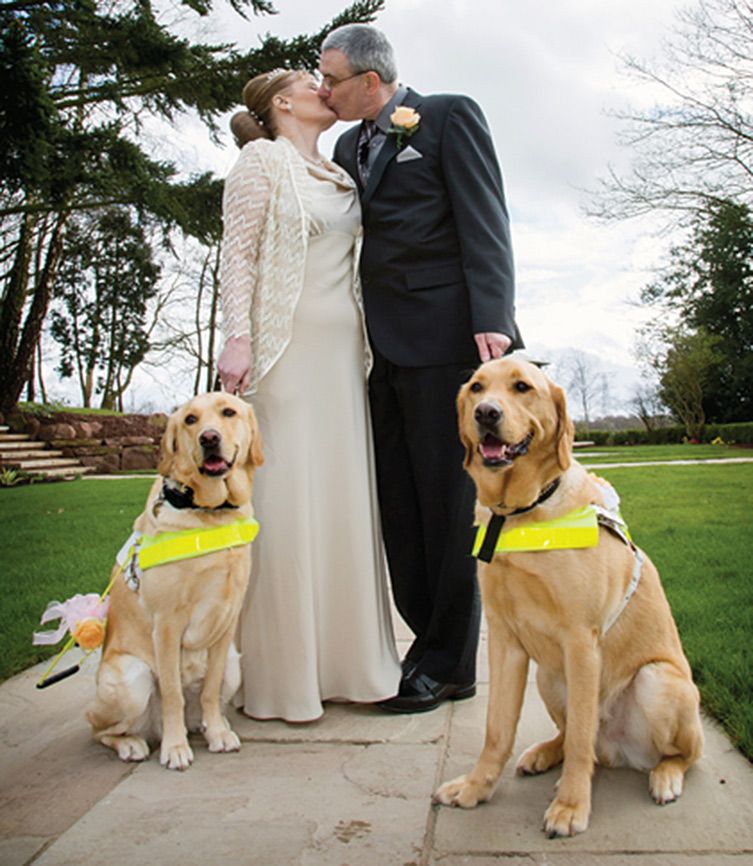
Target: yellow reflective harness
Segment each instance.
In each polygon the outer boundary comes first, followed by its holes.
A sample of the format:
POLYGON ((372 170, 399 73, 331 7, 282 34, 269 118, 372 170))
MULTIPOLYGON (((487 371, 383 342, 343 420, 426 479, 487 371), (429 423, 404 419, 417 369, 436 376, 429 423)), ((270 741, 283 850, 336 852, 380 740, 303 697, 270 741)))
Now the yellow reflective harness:
POLYGON ((116 558, 119 565, 129 570, 125 573, 125 581, 132 590, 139 590, 142 571, 168 563, 202 556, 225 549, 249 544, 255 540, 259 530, 259 524, 254 518, 239 518, 232 523, 209 528, 184 530, 173 532, 164 532, 157 535, 146 535, 137 530, 133 532, 121 549, 116 558))
POLYGON ((496 553, 532 552, 595 547, 599 545, 599 526, 603 526, 618 536, 635 554, 635 562, 631 579, 618 609, 609 618, 602 629, 602 635, 608 631, 620 615, 638 587, 644 557, 633 541, 625 522, 620 515, 594 504, 590 504, 574 510, 563 516, 549 520, 531 522, 519 527, 504 529, 504 516, 493 514, 487 526, 479 525, 472 550, 472 556, 489 563, 496 553), (496 532, 496 543, 492 543, 496 532))
MULTIPOLYGON (((494 552, 520 552, 593 547, 598 545, 598 523, 596 506, 588 505, 560 517, 545 521, 535 521, 512 529, 499 528, 494 552)), ((479 525, 472 551, 474 557, 483 558, 479 555, 486 539, 487 527, 479 525)), ((490 521, 491 532, 495 531, 491 520, 490 521)))

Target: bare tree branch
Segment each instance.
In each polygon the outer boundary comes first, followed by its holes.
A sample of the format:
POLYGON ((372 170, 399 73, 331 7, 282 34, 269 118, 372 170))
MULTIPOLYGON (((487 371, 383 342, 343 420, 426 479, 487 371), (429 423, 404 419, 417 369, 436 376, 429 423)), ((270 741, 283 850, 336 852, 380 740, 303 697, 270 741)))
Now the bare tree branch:
POLYGON ((687 225, 691 216, 724 199, 753 203, 753 4, 744 0, 700 0, 697 7, 679 12, 674 36, 664 45, 661 61, 647 61, 628 56, 621 57, 627 76, 651 87, 661 95, 661 101, 649 108, 609 112, 623 124, 619 139, 633 154, 631 167, 624 172, 610 166, 597 189, 592 191, 586 209, 589 214, 605 220, 622 219, 653 213, 662 215, 668 226, 687 225))

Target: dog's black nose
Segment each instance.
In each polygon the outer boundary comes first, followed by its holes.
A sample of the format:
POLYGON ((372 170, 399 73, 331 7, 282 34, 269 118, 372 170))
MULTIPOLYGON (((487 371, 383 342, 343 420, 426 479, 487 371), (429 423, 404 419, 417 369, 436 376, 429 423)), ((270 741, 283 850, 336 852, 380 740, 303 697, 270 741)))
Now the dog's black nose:
POLYGON ((486 427, 495 427, 502 416, 502 408, 497 404, 490 401, 484 401, 475 408, 474 416, 477 423, 486 427))
POLYGON ((202 447, 207 448, 217 448, 221 442, 221 434, 212 428, 202 431, 199 437, 199 441, 202 447))

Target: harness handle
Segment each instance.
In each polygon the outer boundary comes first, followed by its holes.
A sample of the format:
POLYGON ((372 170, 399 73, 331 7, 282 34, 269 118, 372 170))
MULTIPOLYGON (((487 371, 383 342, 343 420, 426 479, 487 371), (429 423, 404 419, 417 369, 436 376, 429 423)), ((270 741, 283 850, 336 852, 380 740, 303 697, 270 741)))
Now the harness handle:
POLYGON ((36 689, 43 689, 71 676, 80 670, 80 663, 43 679, 36 684, 36 689))

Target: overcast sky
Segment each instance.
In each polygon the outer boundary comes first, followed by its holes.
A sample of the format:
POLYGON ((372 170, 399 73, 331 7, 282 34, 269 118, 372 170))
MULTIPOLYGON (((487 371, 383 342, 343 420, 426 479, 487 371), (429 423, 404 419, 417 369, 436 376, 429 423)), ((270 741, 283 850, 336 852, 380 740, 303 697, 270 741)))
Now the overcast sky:
MULTIPOLYGON (((614 396, 624 404, 637 376, 631 351, 635 328, 646 314, 634 304, 667 245, 648 222, 597 223, 584 215, 585 189, 593 188, 609 164, 624 165, 630 156, 615 142, 616 122, 606 113, 610 107, 647 106, 655 97, 624 76, 618 55, 626 53, 649 59, 659 54, 662 42, 672 31, 678 0, 421 0, 389 0, 376 23, 390 38, 396 50, 401 80, 420 92, 462 92, 474 97, 485 111, 493 133, 506 186, 516 262, 518 322, 528 346, 539 356, 555 359, 563 350, 574 349, 596 355, 614 374, 614 396)), ((225 7, 210 16, 208 36, 235 42, 241 49, 253 48, 265 31, 283 37, 316 31, 345 7, 343 0, 274 0, 280 14, 243 21, 225 7)), ((180 125, 175 129, 183 160, 224 176, 237 156, 228 135, 224 149, 212 146, 199 123, 180 125)), ((344 124, 338 124, 321 139, 322 149, 328 155, 344 124)))

